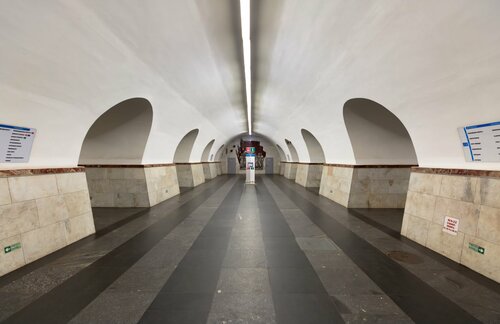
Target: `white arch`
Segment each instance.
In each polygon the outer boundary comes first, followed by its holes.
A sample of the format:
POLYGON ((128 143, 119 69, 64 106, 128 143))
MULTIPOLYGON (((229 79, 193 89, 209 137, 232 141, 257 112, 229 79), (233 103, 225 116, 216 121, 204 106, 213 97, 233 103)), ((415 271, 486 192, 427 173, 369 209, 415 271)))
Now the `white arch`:
POLYGON ((184 136, 179 143, 176 149, 174 156, 173 163, 181 163, 190 162, 190 158, 193 147, 199 132, 199 129, 193 129, 184 136))
POLYGON ((141 164, 145 149, 151 129, 153 118, 153 110, 151 104, 147 99, 141 98, 131 98, 121 102, 104 112, 92 125, 89 129, 83 142, 79 158, 79 164, 141 164))
POLYGON ((314 135, 309 131, 303 128, 301 131, 303 137, 309 154, 311 164, 312 163, 324 163, 325 161, 325 155, 322 147, 320 143, 314 135))
POLYGON ((290 152, 291 156, 291 162, 299 162, 299 159, 297 151, 295 147, 291 141, 287 139, 285 139, 285 142, 290 152))
POLYGON ((208 162, 209 160, 211 150, 215 141, 215 139, 212 139, 206 146, 202 154, 201 159, 202 162, 208 162))
POLYGON ((281 161, 285 161, 286 163, 287 159, 286 155, 285 153, 281 146, 278 144, 276 144, 276 146, 278 150, 278 152, 280 156, 281 161))
POLYGON ((344 105, 343 113, 345 125, 347 129, 357 164, 418 164, 416 153, 410 136, 406 128, 400 120, 390 111, 376 102, 365 98, 355 98, 347 101, 344 105))
POLYGON ((215 155, 215 156, 214 160, 216 161, 220 161, 221 159, 221 158, 225 145, 223 145, 225 144, 221 145, 219 149, 217 151, 215 155))

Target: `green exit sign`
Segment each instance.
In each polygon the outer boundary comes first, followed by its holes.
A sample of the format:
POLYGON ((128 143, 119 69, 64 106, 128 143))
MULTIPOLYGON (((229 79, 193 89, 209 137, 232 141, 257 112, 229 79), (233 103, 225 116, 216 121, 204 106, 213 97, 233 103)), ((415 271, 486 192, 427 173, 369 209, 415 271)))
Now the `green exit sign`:
POLYGON ((6 254, 18 249, 21 248, 21 243, 17 243, 7 246, 4 247, 4 253, 6 254))
POLYGON ((478 253, 483 254, 485 253, 485 248, 484 248, 473 243, 469 243, 469 249, 470 249, 478 253))

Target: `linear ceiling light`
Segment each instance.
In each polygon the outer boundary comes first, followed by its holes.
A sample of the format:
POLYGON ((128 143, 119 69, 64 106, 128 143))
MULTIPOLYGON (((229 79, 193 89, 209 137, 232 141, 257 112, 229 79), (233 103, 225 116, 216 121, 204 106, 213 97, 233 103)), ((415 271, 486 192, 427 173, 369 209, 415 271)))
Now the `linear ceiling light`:
POLYGON ((251 110, 252 108, 251 75, 251 53, 250 30, 250 0, 240 0, 241 21, 242 39, 243 46, 244 66, 246 96, 248 130, 249 135, 252 135, 252 114, 251 110))

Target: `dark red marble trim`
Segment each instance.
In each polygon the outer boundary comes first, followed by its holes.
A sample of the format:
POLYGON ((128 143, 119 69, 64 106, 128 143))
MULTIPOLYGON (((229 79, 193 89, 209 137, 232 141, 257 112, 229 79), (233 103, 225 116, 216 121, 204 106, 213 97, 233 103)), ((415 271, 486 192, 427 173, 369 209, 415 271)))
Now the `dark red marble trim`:
POLYGON ((302 165, 324 165, 324 163, 320 163, 314 162, 316 163, 300 162, 293 162, 291 163, 302 165))
POLYGON ((305 165, 324 165, 324 163, 316 163, 300 162, 292 162, 284 161, 280 161, 280 163, 287 164, 305 165))
POLYGON ((422 173, 432 174, 449 175, 474 176, 481 177, 489 177, 500 178, 500 171, 490 170, 483 170, 461 169, 455 169, 433 168, 429 168, 413 167, 411 172, 422 173))
POLYGON ((72 168, 52 168, 30 169, 24 169, 4 170, 0 170, 0 177, 24 176, 51 174, 73 173, 84 172, 85 168, 81 167, 74 167, 72 168))
POLYGON ((164 167, 173 166, 176 164, 170 163, 168 164, 149 164, 139 165, 141 164, 133 165, 81 165, 82 167, 89 168, 145 168, 160 167, 164 167))
POLYGON ((361 165, 341 164, 331 164, 325 163, 324 166, 342 167, 347 168, 410 168, 417 167, 414 165, 361 165))
POLYGON ((203 162, 191 162, 193 163, 185 162, 181 162, 179 163, 173 163, 176 165, 192 165, 203 164, 203 162))

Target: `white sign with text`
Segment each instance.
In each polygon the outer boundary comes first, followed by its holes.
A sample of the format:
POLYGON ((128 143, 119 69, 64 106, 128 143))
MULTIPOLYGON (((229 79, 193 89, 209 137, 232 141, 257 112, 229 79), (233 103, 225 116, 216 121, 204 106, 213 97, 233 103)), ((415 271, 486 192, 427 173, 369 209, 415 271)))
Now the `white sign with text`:
POLYGON ((444 222, 443 228, 443 232, 445 232, 452 235, 457 235, 459 226, 459 219, 451 217, 446 216, 444 222))

